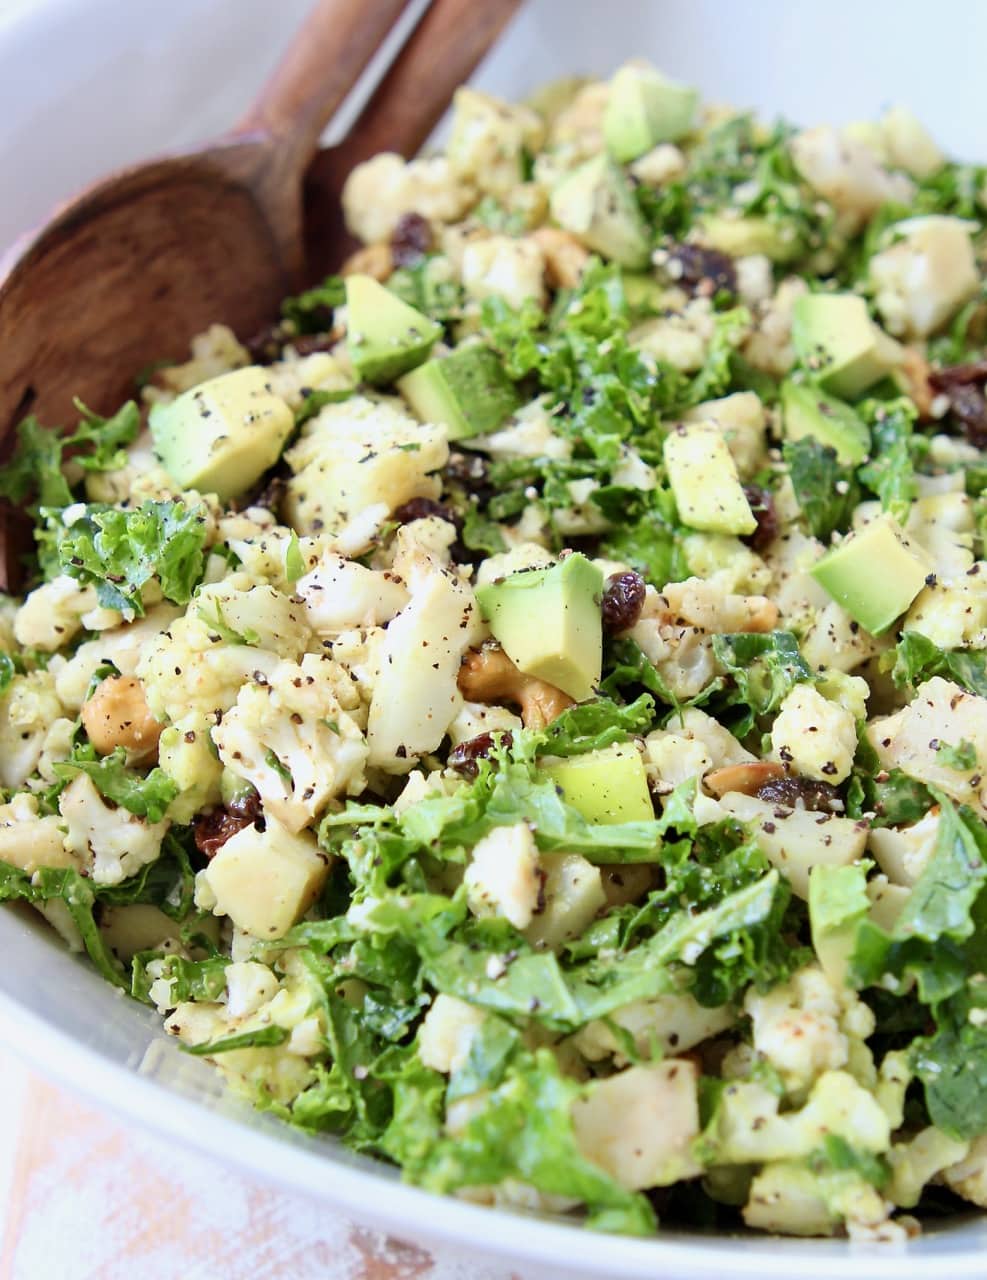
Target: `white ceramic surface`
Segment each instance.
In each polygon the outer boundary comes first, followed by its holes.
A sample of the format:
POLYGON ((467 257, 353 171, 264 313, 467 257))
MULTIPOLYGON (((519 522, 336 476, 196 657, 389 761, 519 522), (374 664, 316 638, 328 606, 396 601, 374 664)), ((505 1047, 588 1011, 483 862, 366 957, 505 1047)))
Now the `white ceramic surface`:
MULTIPOLYGON (((17 908, 0 912, 0 1035, 47 1072, 162 1132, 420 1243, 455 1240, 489 1256, 541 1264, 543 1276, 676 1277, 709 1280, 746 1276, 820 1278, 962 1277, 987 1276, 987 1219, 975 1218, 934 1231, 903 1248, 853 1247, 840 1242, 708 1239, 667 1233, 647 1242, 594 1235, 567 1224, 502 1214, 432 1197, 401 1185, 389 1168, 295 1133, 219 1094, 211 1070, 161 1038, 154 1016, 114 992, 29 914, 17 908)), ((532 0, 477 79, 506 97, 524 92, 540 80, 572 69, 606 71, 627 55, 646 54, 668 72, 699 84, 708 95, 811 121, 848 119, 877 111, 888 101, 905 101, 960 155, 987 155, 983 118, 987 95, 981 71, 987 26, 987 2, 974 0, 837 0, 810 6, 795 0, 532 0)), ((84 181, 147 153, 211 136, 233 121, 279 53, 306 0, 0 0, 0 249, 84 181)))

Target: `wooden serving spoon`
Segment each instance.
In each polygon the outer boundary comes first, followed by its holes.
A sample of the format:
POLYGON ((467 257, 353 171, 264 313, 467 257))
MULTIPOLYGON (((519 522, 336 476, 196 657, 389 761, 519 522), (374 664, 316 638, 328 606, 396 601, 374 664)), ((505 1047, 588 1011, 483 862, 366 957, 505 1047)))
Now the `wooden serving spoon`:
MULTIPOLYGON (((279 300, 340 260, 347 250, 338 196, 350 167, 381 149, 413 155, 440 118, 455 87, 469 76, 520 0, 434 0, 341 146, 318 153, 306 198, 302 185, 321 133, 398 19, 408 0, 319 0, 247 117, 228 135, 198 150, 169 155, 113 174, 62 206, 46 226, 22 239, 0 263, 0 458, 6 454, 16 424, 29 412, 49 426, 75 419, 74 396, 99 412, 110 413, 133 392, 135 374, 156 360, 185 357, 191 336, 220 320, 245 339, 277 315, 279 300)), ((0 589, 11 588, 16 537, 4 535, 5 519, 0 511, 0 589)))

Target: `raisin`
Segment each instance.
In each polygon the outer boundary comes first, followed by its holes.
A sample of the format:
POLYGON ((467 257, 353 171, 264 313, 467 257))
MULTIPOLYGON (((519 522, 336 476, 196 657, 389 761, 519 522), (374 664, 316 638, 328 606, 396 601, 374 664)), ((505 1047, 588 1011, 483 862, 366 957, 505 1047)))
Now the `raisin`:
POLYGON ((729 255, 717 250, 689 244, 681 244, 673 247, 669 252, 668 275, 690 293, 700 292, 710 294, 725 291, 735 295, 737 289, 736 269, 733 260, 729 255))
POLYGON ((227 805, 228 812, 234 816, 252 822, 261 816, 262 804, 259 794, 251 787, 244 787, 241 791, 231 798, 227 805))
POLYGON ((253 364, 268 365, 280 359, 284 337, 281 324, 278 322, 265 327, 244 343, 253 364))
POLYGON ((494 746, 510 747, 513 743, 513 736, 509 730, 485 732, 461 743, 453 749, 448 758, 448 766, 467 777, 476 777, 478 772, 477 760, 487 758, 494 746))
POLYGON ((608 578, 601 601, 602 622, 605 629, 611 632, 621 632, 633 627, 639 618, 645 601, 646 587, 644 579, 635 572, 630 571, 616 574, 608 578))
POLYGON ((754 793, 756 797, 769 803, 789 808, 803 807, 816 812, 832 814, 842 812, 844 808, 843 801, 837 788, 831 784, 798 775, 790 775, 785 777, 770 779, 762 784, 754 793))
POLYGON ((457 520, 449 508, 432 499, 419 497, 411 499, 396 509, 393 518, 402 524, 431 517, 436 517, 446 521, 451 524, 457 525, 457 520))
POLYGON ((987 360, 980 360, 931 370, 928 375, 929 384, 937 391, 947 391, 953 386, 979 383, 982 385, 987 383, 987 360))
POLYGON ((392 234, 390 244, 393 262, 396 267, 411 267, 418 263, 421 259, 432 247, 433 239, 431 226, 425 218, 416 212, 407 212, 400 217, 392 234))
POLYGON ((751 485, 744 487, 744 492, 757 523, 756 529, 749 535, 741 539, 754 550, 759 551, 766 549, 779 533, 779 521, 773 497, 769 491, 759 486, 751 485))
POLYGON ((951 413, 956 420, 963 435, 976 447, 981 448, 987 445, 987 402, 983 389, 971 383, 952 385, 945 392, 949 400, 951 413))
POLYGON ((194 825, 194 838, 197 849, 208 859, 213 858, 226 841, 238 832, 251 824, 251 819, 238 816, 224 809, 217 809, 196 818, 194 825))

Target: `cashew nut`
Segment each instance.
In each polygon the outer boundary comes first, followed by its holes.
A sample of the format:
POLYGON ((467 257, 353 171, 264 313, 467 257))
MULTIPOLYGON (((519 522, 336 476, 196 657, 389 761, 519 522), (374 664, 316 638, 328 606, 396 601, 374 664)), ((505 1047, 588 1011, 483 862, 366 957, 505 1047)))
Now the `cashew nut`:
POLYGON ((929 382, 930 365, 925 357, 915 346, 905 346, 900 368, 907 387, 907 393, 915 404, 921 419, 926 420, 933 417, 932 408, 936 394, 929 382))
POLYGON ((730 792, 737 792, 747 795, 755 795, 758 789, 768 781, 785 776, 785 771, 781 764, 771 761, 753 761, 722 767, 711 771, 703 777, 705 785, 718 799, 730 792))
POLYGON ((458 677, 458 687, 468 701, 483 702, 505 700, 519 706, 525 728, 541 729, 573 704, 573 699, 556 687, 536 678, 523 674, 499 646, 486 645, 479 650, 472 650, 465 655, 458 677))
POLYGON ((152 716, 146 700, 142 683, 138 678, 126 676, 112 676, 102 681, 81 709, 81 720, 89 739, 99 754, 108 755, 118 746, 124 746, 132 763, 139 763, 153 758, 157 755, 158 740, 164 726, 152 716))
POLYGON ((359 249, 348 257, 341 268, 341 275, 346 276, 352 274, 365 274, 382 283, 390 277, 394 269, 393 257, 390 243, 382 241, 359 249))
POLYGON ((548 284, 554 288, 575 288, 579 283, 590 255, 586 248, 569 232, 554 227, 543 227, 532 233, 531 238, 541 250, 545 263, 545 273, 548 284))

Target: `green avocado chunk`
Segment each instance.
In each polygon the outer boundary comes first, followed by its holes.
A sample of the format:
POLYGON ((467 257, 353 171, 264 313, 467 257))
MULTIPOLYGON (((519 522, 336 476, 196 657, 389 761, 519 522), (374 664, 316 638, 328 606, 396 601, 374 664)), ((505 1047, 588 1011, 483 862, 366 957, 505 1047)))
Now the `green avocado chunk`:
POLYGON ((354 367, 362 381, 374 384, 384 384, 394 380, 423 362, 442 333, 442 327, 405 302, 368 275, 354 274, 346 278, 347 328, 347 349, 354 367))
POLYGON ((650 233, 623 172, 607 155, 601 154, 580 165, 553 189, 550 199, 551 213, 556 222, 581 240, 586 246, 622 266, 634 270, 643 270, 650 262, 651 242, 650 233))
POLYGON ((603 125, 604 140, 611 155, 621 163, 632 161, 662 142, 674 142, 689 132, 693 126, 698 102, 697 90, 668 79, 651 67, 631 64, 620 68, 611 79, 603 125))
POLYGON ((731 216, 727 214, 709 214, 699 221, 699 233, 702 243, 733 257, 743 257, 761 253, 775 263, 785 264, 798 255, 804 246, 797 236, 792 234, 792 227, 763 216, 731 216))
POLYGON ((450 355, 429 360, 400 379, 398 388, 420 421, 446 425, 450 440, 462 439, 495 431, 520 405, 521 401, 514 384, 505 373, 501 359, 487 347, 472 343, 454 350, 450 355))
POLYGON ((600 681, 602 662, 602 627, 600 602, 603 586, 603 573, 581 553, 575 553, 546 568, 519 571, 476 590, 476 599, 492 633, 519 671, 556 686, 578 702, 590 698, 600 681))
POLYGON ((272 391, 269 371, 259 367, 249 367, 222 374, 184 392, 170 403, 153 405, 148 421, 155 451, 166 471, 181 488, 192 488, 204 493, 215 493, 224 504, 250 487, 276 462, 294 426, 294 416, 286 401, 272 391))
POLYGON ((543 768, 561 790, 565 801, 579 811, 590 823, 609 824, 654 819, 654 811, 642 756, 633 744, 625 743, 573 757, 545 763, 543 768))
POLYGON ((699 422, 692 424, 678 424, 665 439, 663 453, 666 471, 680 518, 689 528, 722 534, 745 535, 753 532, 758 526, 740 481, 736 465, 722 432, 711 423, 699 422))
POLYGON ((888 514, 875 519, 818 560, 810 570, 811 574, 851 617, 873 635, 881 635, 907 610, 926 582, 932 564, 923 552, 908 541, 896 520, 888 514))
POLYGON ((821 443, 834 449, 841 464, 848 466, 858 466, 866 460, 870 449, 870 436, 867 426, 853 409, 845 403, 827 395, 814 385, 787 381, 781 387, 781 400, 785 438, 794 441, 810 436, 821 443))
POLYGON ((792 320, 792 343, 801 363, 811 371, 823 389, 843 398, 854 398, 891 371, 900 360, 900 348, 870 317, 864 299, 854 294, 807 294, 798 298, 794 304, 792 320))

